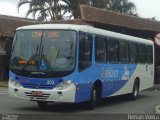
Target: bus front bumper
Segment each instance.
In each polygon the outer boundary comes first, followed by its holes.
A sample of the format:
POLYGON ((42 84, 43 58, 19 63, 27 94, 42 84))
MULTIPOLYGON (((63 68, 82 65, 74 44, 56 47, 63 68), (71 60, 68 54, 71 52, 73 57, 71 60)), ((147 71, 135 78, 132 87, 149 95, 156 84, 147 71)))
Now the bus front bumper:
POLYGON ((17 88, 18 87, 13 86, 13 85, 9 80, 8 89, 10 98, 11 97, 23 99, 27 99, 33 101, 40 101, 55 102, 59 102, 74 103, 75 101, 76 87, 73 83, 63 90, 59 90, 55 89, 55 88, 51 90, 37 89, 31 89, 25 88, 21 86, 17 88))

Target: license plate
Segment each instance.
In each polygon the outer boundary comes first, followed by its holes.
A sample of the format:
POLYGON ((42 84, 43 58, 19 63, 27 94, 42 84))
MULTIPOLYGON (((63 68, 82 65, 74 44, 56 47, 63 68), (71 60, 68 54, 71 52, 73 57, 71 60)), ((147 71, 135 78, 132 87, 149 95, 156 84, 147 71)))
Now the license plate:
POLYGON ((35 96, 42 96, 43 94, 43 92, 39 91, 32 91, 32 95, 35 96))

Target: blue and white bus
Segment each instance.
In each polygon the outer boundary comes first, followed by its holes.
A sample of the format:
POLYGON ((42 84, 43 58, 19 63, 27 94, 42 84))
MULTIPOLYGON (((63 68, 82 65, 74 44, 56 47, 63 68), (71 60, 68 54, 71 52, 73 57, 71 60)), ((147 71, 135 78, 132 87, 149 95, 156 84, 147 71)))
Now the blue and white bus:
POLYGON ((88 107, 93 109, 101 99, 101 98, 127 94, 131 100, 135 100, 138 96, 138 92, 153 86, 154 80, 154 43, 150 40, 143 39, 135 37, 100 29, 85 25, 57 24, 40 24, 38 25, 33 25, 21 27, 16 30, 16 32, 13 43, 10 65, 9 82, 9 95, 13 97, 35 101, 42 107, 46 106, 50 102, 55 102, 76 103, 88 101, 88 107))

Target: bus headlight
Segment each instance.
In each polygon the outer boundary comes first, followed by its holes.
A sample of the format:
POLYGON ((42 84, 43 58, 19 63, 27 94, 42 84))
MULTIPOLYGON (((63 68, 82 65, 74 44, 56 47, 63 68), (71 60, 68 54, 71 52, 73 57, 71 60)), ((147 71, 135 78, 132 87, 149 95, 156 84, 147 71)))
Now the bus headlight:
POLYGON ((57 90, 61 90, 65 89, 70 85, 72 84, 72 81, 70 80, 63 82, 59 84, 55 87, 57 90))
POLYGON ((9 79, 11 83, 14 87, 19 88, 21 86, 19 82, 18 81, 13 79, 14 78, 11 78, 9 79))

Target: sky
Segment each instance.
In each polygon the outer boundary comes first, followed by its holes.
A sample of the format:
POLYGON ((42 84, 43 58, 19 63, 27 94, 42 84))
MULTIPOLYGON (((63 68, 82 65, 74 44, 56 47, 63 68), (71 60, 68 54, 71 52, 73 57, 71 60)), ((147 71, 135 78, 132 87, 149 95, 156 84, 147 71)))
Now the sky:
POLYGON ((27 7, 28 9, 27 5, 23 5, 20 9, 20 10, 18 13, 17 4, 19 0, 0 0, 0 14, 4 15, 15 16, 22 17, 26 17, 26 11, 28 10, 27 7))
MULTIPOLYGON (((156 20, 160 21, 160 0, 129 0, 132 2, 136 5, 138 15, 141 17, 146 18, 150 18, 155 17, 156 19, 156 20)), ((19 14, 17 8, 17 4, 19 0, 0 0, 0 14, 5 15, 15 16, 22 17, 26 17, 26 12, 28 9, 27 5, 23 5, 20 9, 19 14)))

